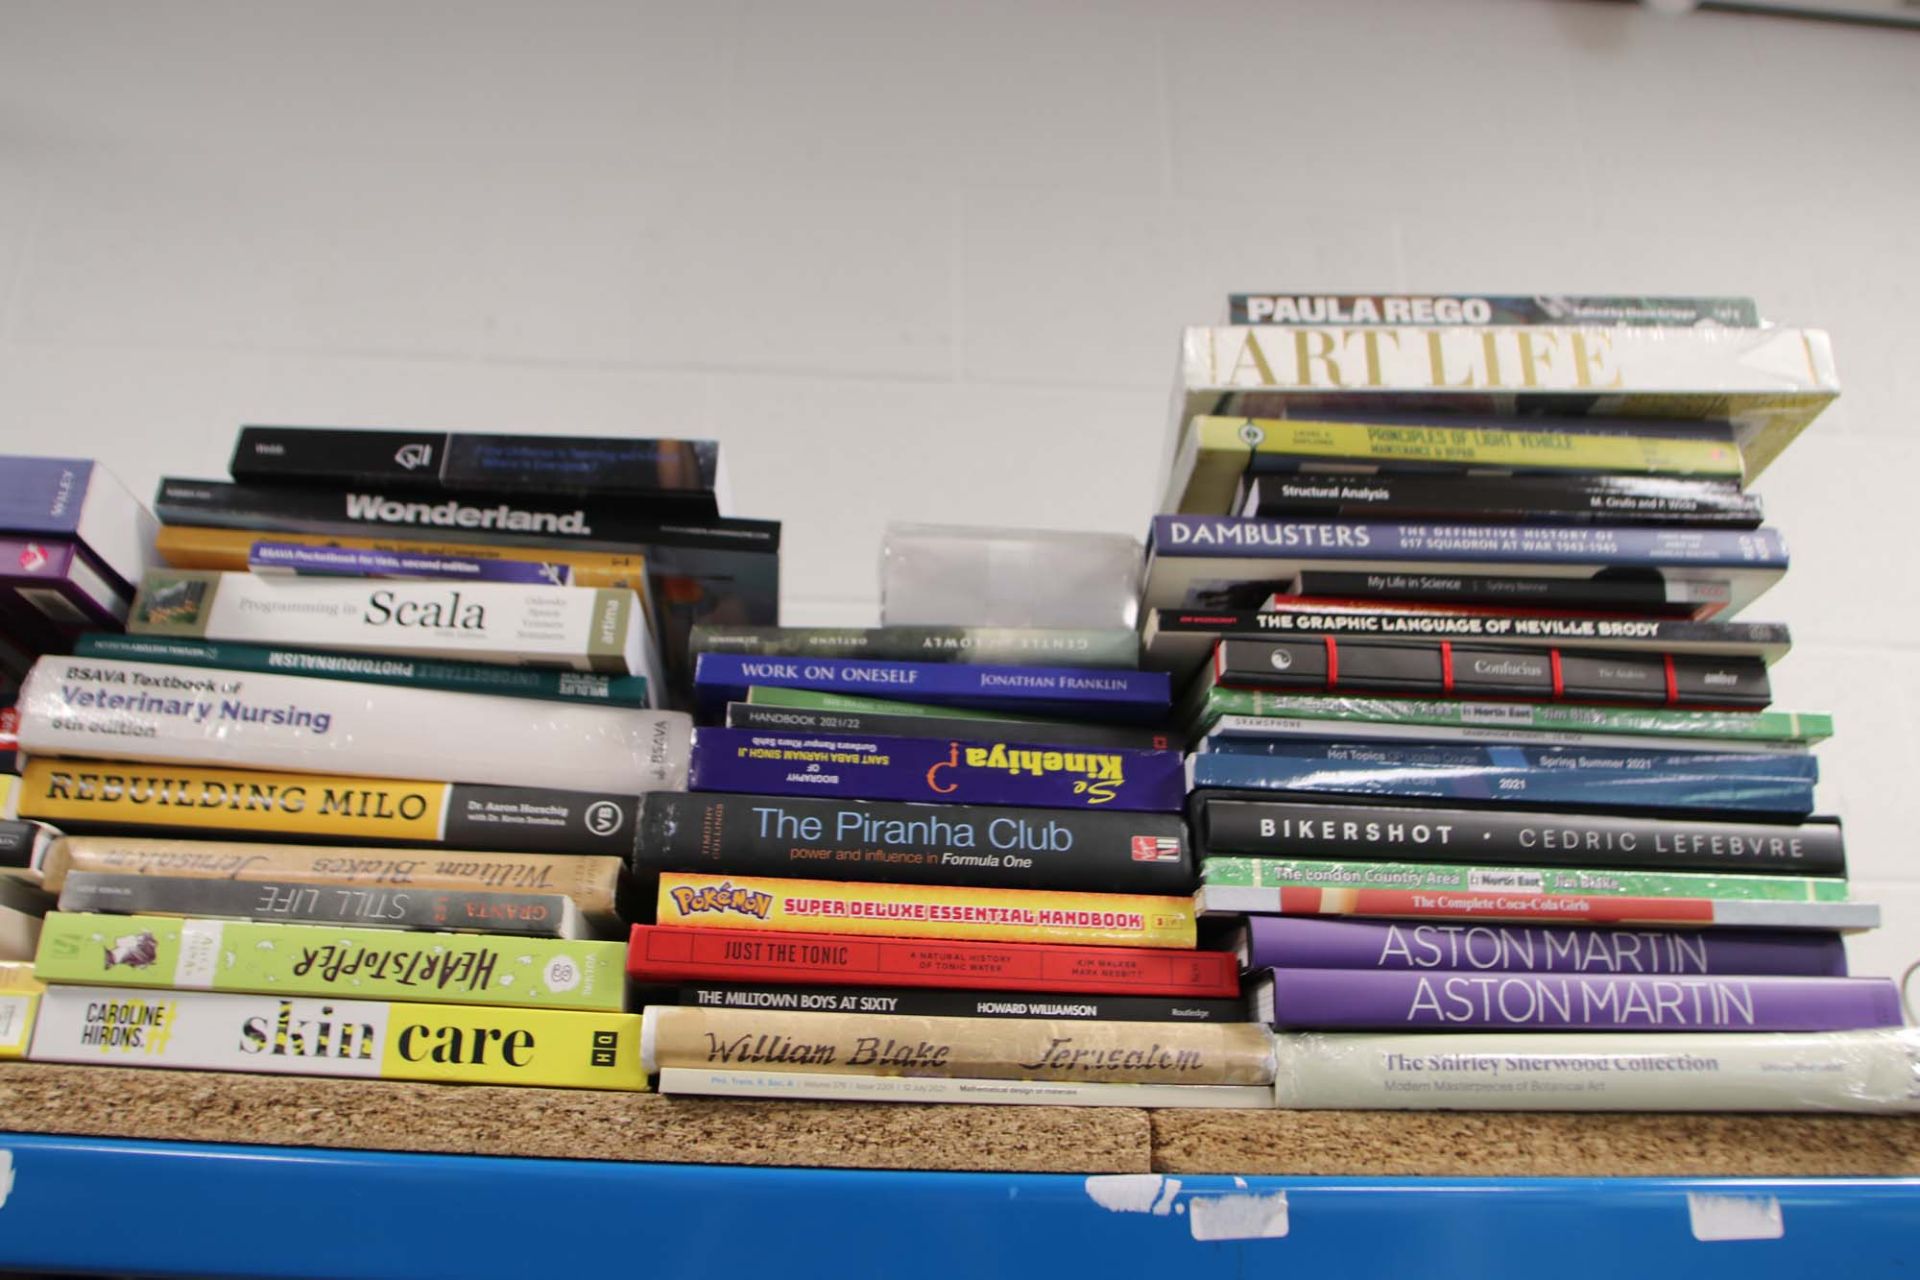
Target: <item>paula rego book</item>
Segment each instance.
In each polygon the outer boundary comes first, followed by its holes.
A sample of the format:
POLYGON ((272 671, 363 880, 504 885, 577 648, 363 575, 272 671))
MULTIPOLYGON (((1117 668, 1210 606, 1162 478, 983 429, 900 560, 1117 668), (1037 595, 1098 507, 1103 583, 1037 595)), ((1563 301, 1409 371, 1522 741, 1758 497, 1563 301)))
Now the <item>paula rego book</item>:
POLYGON ((665 872, 659 876, 656 922, 668 928, 739 929, 771 933, 830 933, 901 938, 1192 949, 1197 939, 1192 897, 1186 897, 878 884, 665 872))
POLYGON ((1754 300, 1746 297, 1700 297, 1537 295, 1533 296, 1463 295, 1233 293, 1229 298, 1230 324, 1239 325, 1453 326, 1523 325, 1654 326, 1678 328, 1699 326, 1758 327, 1761 322, 1754 300))
POLYGON ((48 915, 36 959, 36 976, 45 982, 273 993, 615 1011, 623 1007, 625 945, 620 943, 443 933, 411 933, 350 927, 53 912, 48 915))
POLYGON ((764 1012, 649 1005, 645 1012, 641 1059, 650 1071, 679 1067, 756 1067, 780 1070, 1102 1082, 1237 1085, 1271 1083, 1273 1050, 1264 1029, 1250 1024, 1093 1023, 1031 1019, 926 1018, 854 1014, 764 1012))
POLYGON ((120 987, 54 987, 45 994, 30 1059, 83 1064, 427 1081, 642 1091, 648 1086, 639 1056, 640 1016, 626 1013, 411 1003, 196 991, 155 991, 120 987))

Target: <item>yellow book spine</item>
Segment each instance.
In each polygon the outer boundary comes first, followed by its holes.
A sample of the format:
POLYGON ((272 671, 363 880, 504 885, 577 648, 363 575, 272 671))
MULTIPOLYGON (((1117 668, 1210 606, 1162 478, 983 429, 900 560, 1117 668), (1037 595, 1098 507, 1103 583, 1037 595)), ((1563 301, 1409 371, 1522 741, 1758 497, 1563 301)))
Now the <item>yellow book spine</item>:
POLYGON ((1196 945, 1196 923, 1191 899, 1180 897, 886 884, 863 884, 764 877, 726 877, 689 873, 663 873, 660 877, 656 919, 660 925, 994 941, 1175 948, 1190 949, 1196 945))
POLYGON ((17 775, 0 773, 0 819, 12 819, 18 816, 18 808, 22 787, 21 778, 17 775))
POLYGON ((0 962, 0 1060, 24 1058, 27 1054, 40 997, 45 988, 33 975, 33 965, 29 962, 0 962))
POLYGON ((108 824, 137 828, 236 831, 322 837, 371 842, 441 840, 451 784, 133 763, 109 763, 55 758, 30 760, 21 780, 20 814, 55 824, 108 824))
POLYGON ((406 553, 468 559, 569 564, 573 571, 574 584, 581 587, 626 588, 646 593, 645 559, 640 555, 582 551, 560 547, 529 548, 362 536, 338 536, 242 530, 186 525, 164 525, 157 532, 155 544, 159 557, 172 568, 195 570, 247 571, 251 546, 260 541, 406 553))
POLYGON ((1205 417, 1195 420, 1202 452, 1254 453, 1381 462, 1397 461, 1608 472, 1741 478, 1745 472, 1739 448, 1729 440, 1425 425, 1370 424, 1303 420, 1205 417))

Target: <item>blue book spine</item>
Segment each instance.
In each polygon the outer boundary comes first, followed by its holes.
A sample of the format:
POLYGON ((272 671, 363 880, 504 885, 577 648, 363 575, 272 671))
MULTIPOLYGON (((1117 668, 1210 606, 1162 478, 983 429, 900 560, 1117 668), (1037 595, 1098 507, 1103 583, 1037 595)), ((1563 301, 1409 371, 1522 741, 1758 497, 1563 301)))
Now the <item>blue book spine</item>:
POLYGON ((1171 694, 1169 674, 1149 671, 984 665, 855 659, 815 659, 766 657, 705 652, 697 658, 694 690, 702 708, 717 713, 729 702, 745 702, 749 686, 792 688, 988 710, 1058 715, 1063 718, 1157 722, 1169 714, 1171 694))
POLYGON ((444 556, 263 541, 255 543, 249 552, 249 568, 258 573, 285 573, 302 576, 438 579, 564 587, 571 584, 571 569, 567 564, 509 560, 483 560, 444 556))
POLYGON ((1168 750, 1087 749, 897 737, 856 737, 702 728, 694 732, 689 789, 695 791, 1050 808, 1180 812, 1186 795, 1180 752, 1168 750))
POLYGON ((1804 815, 1811 812, 1818 765, 1812 756, 1616 752, 1569 748, 1507 747, 1385 747, 1339 744, 1300 746, 1263 752, 1206 752, 1189 757, 1189 780, 1194 788, 1454 799, 1531 805, 1580 806, 1603 808, 1732 810, 1804 815))
POLYGON ((78 534, 84 502, 94 463, 81 460, 8 456, 0 458, 0 531, 51 537, 72 537, 78 534))
POLYGON ((1184 515, 1157 515, 1151 537, 1153 555, 1170 558, 1235 558, 1310 557, 1317 561, 1372 561, 1565 564, 1652 568, 1685 565, 1784 569, 1789 561, 1786 543, 1775 529, 1723 530, 1702 528, 1526 525, 1522 526, 1245 519, 1184 515))

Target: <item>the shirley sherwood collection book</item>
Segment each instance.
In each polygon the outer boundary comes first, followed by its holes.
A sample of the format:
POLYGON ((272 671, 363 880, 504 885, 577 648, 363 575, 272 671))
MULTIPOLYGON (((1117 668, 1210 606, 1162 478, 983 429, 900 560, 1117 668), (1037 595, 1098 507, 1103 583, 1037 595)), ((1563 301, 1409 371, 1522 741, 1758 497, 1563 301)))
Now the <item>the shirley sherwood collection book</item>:
POLYGON ((1225 323, 1181 335, 1160 502, 1147 520, 1133 625, 1054 601, 1045 627, 954 590, 952 611, 839 628, 779 616, 779 524, 735 514, 719 441, 246 424, 224 479, 163 478, 150 505, 88 460, 9 459, 0 480, 0 667, 13 709, 0 723, 0 1057, 119 1066, 889 1103, 1243 1108, 1916 1111, 1920 1047, 1889 979, 1850 972, 1844 939, 1880 918, 1849 886, 1844 825, 1820 807, 1818 746, 1845 729, 1819 710, 1772 704, 1793 636, 1765 607, 1790 558, 1754 483, 1839 393, 1827 334, 1768 322, 1749 298, 1235 293, 1225 323))

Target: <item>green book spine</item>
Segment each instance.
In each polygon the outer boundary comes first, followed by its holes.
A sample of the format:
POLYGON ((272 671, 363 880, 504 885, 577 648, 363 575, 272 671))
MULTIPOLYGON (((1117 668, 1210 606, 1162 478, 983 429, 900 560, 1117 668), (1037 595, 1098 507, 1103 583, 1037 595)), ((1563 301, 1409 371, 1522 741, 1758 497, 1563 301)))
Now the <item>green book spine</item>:
POLYGON ((35 963, 36 978, 48 982, 366 999, 620 1012, 624 1006, 624 943, 460 934, 433 934, 362 928, 57 912, 45 916, 35 963))
POLYGON ((1693 898, 1752 901, 1848 902, 1847 881, 1837 878, 1543 868, 1214 856, 1201 859, 1202 881, 1209 886, 1264 889, 1269 888, 1367 889, 1556 895, 1693 898))
POLYGON ((1190 720, 1197 737, 1223 715, 1267 716, 1336 721, 1349 720, 1452 727, 1498 727, 1536 731, 1691 736, 1755 741, 1813 743, 1832 736, 1832 717, 1826 713, 1698 711, 1596 707, 1579 705, 1286 695, 1215 686, 1204 689, 1192 702, 1190 720))
POLYGON ((453 661, 291 649, 273 646, 146 635, 91 633, 79 637, 75 656, 119 659, 269 674, 293 675, 552 701, 638 708, 650 707, 648 678, 453 661))
POLYGON ((825 711, 832 711, 968 720, 1022 721, 1030 718, 993 712, 895 701, 884 699, 819 691, 757 686, 749 686, 746 700, 748 704, 825 711))

